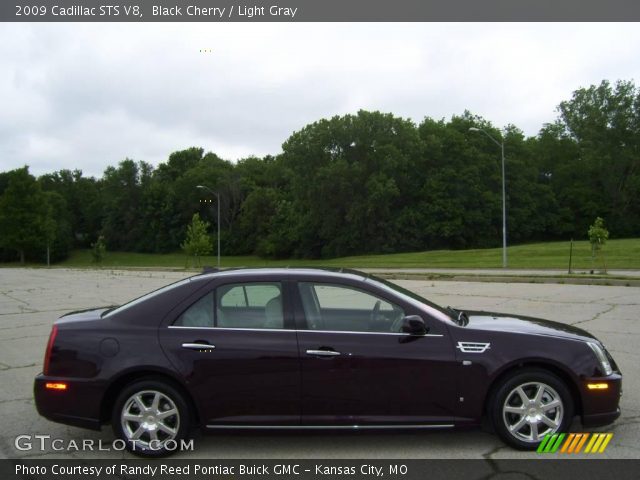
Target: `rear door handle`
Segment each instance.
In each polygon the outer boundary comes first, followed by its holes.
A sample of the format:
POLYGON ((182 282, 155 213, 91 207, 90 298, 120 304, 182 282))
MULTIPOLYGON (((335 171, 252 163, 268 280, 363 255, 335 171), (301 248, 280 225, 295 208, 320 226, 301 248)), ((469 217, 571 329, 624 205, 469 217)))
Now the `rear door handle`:
POLYGON ((341 353, 333 350, 306 350, 306 355, 321 356, 332 357, 341 355, 341 353))
POLYGON ((210 351, 214 349, 215 349, 215 345, 208 344, 204 343, 182 343, 182 348, 200 351, 210 351))

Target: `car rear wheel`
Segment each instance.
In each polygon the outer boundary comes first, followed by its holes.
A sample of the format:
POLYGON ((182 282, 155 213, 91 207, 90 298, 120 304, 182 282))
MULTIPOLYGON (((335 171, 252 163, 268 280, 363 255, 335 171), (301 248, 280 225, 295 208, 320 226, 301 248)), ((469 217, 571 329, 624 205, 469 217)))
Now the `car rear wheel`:
POLYGON ((115 435, 124 441, 128 450, 137 455, 147 457, 157 457, 169 455, 179 448, 180 440, 184 439, 189 429, 189 409, 182 395, 177 389, 161 380, 149 379, 135 382, 124 388, 115 402, 112 417, 112 427, 115 435))
POLYGON ((571 395, 568 389, 561 379, 547 371, 539 369, 524 369, 508 377, 499 385, 492 398, 490 409, 491 419, 496 432, 504 442, 518 449, 531 450, 536 449, 546 435, 567 431, 573 419, 573 403, 571 395))

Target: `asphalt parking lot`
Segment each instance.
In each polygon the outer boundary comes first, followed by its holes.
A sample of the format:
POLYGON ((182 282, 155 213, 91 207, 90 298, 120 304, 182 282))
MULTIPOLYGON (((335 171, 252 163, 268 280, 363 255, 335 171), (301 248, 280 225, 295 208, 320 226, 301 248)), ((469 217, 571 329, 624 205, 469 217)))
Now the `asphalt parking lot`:
MULTIPOLYGON (((18 435, 50 435, 67 443, 72 440, 81 443, 83 439, 101 440, 107 446, 114 439, 110 428, 95 432, 52 423, 40 417, 35 410, 32 394, 33 377, 41 371, 45 346, 52 323, 59 316, 68 311, 102 305, 118 304, 188 275, 184 273, 95 270, 31 269, 0 269, 0 420, 0 458, 130 458, 129 454, 120 451, 66 452, 15 449, 15 440, 18 435)), ((525 314, 577 325, 595 334, 607 345, 624 374, 624 394, 621 402, 622 416, 614 425, 596 430, 615 433, 604 455, 610 458, 640 458, 640 350, 636 350, 640 337, 640 289, 636 287, 595 286, 547 284, 422 281, 407 280, 397 282, 438 303, 466 309, 480 309, 525 314)), ((330 432, 296 433, 250 432, 196 437, 194 451, 178 453, 175 458, 457 458, 530 458, 533 453, 513 451, 494 436, 479 429, 459 432, 330 432)), ((577 423, 573 431, 583 431, 577 423)))

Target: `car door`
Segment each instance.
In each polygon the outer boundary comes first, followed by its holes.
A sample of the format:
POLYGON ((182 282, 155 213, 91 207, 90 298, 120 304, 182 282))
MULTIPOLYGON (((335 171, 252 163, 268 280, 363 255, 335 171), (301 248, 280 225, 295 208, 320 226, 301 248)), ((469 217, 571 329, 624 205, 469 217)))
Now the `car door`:
POLYGON ((298 425, 300 418, 300 370, 296 337, 289 306, 290 300, 282 281, 237 282, 219 284, 194 300, 167 326, 160 329, 160 342, 169 359, 186 381, 197 403, 202 416, 201 421, 211 428, 219 427, 261 425, 298 425))
POLYGON ((444 324, 428 318, 414 307, 385 297, 382 293, 359 286, 318 281, 298 281, 296 291, 296 318, 299 328, 298 337, 302 371, 302 425, 357 425, 386 426, 411 424, 427 426, 450 426, 453 422, 455 405, 457 400, 455 378, 456 368, 454 352, 444 324), (402 318, 409 314, 420 314, 429 328, 427 335, 410 335, 401 332, 402 318))

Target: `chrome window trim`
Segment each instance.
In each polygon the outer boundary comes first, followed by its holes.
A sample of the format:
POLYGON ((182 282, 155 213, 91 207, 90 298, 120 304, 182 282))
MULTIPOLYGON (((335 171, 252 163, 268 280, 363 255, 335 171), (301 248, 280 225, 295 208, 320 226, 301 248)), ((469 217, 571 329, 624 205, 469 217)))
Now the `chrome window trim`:
POLYGON ((215 327, 193 326, 170 325, 166 328, 173 329, 181 329, 194 330, 192 329, 201 330, 210 330, 233 331, 265 331, 288 332, 294 332, 297 330, 289 329, 257 328, 244 328, 240 327, 236 328, 226 327, 215 327))
POLYGON ((417 425, 330 425, 326 426, 320 425, 237 425, 207 425, 207 429, 286 429, 290 430, 299 429, 312 429, 316 430, 325 429, 348 429, 352 430, 367 429, 430 429, 453 428, 455 424, 419 424, 417 425))
POLYGON ((413 335, 408 333, 382 332, 370 332, 348 331, 315 330, 309 329, 280 329, 258 328, 240 328, 218 327, 204 327, 188 326, 170 325, 166 328, 173 329, 185 329, 208 330, 233 331, 256 331, 260 332, 264 331, 269 332, 296 332, 303 333, 307 332, 318 333, 347 334, 374 335, 406 336, 427 337, 443 337, 443 334, 435 334, 413 335))

